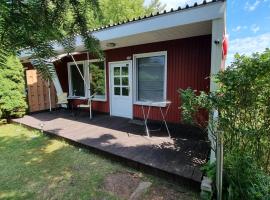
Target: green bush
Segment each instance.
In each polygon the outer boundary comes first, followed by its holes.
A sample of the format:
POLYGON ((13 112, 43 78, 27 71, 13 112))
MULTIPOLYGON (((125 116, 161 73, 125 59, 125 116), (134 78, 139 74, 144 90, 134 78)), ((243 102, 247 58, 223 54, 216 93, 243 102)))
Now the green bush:
POLYGON ((270 177, 260 169, 254 159, 248 155, 244 153, 236 152, 238 153, 233 153, 226 157, 224 165, 224 171, 225 169, 224 178, 224 199, 233 200, 239 199, 262 200, 266 200, 270 199, 270 177))
POLYGON ((15 56, 9 56, 7 59, 7 63, 4 65, 0 67, 0 119, 9 119, 12 117, 20 117, 24 115, 26 111, 27 107, 27 105, 25 99, 25 93, 24 70, 22 65, 18 59, 17 60, 15 56))
POLYGON ((216 162, 210 163, 210 161, 209 161, 202 167, 201 168, 202 172, 209 178, 214 182, 215 182, 216 170, 216 162))
POLYGON ((266 195, 270 187, 269 181, 270 169, 270 50, 266 49, 262 54, 257 53, 250 56, 244 56, 236 55, 235 60, 230 67, 216 75, 215 79, 219 85, 219 90, 207 94, 203 91, 197 96, 197 92, 190 89, 181 91, 182 103, 181 110, 184 111, 182 115, 184 122, 192 121, 198 125, 199 123, 194 116, 201 109, 205 109, 211 114, 208 123, 208 131, 212 134, 215 141, 218 133, 224 144, 224 172, 226 176, 227 186, 223 185, 225 190, 224 194, 227 194, 227 199, 269 199, 270 197, 266 195), (219 117, 213 117, 216 110, 215 114, 219 117))

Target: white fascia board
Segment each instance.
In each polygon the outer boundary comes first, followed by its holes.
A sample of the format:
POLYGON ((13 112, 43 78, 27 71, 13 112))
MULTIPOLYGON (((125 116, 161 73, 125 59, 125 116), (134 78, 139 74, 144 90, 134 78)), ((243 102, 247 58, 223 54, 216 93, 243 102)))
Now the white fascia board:
POLYGON ((194 7, 189 9, 177 11, 153 17, 140 20, 117 26, 98 31, 92 32, 93 36, 101 41, 105 41, 137 34, 163 29, 179 26, 200 22, 207 21, 223 17, 225 9, 225 2, 219 1, 215 3, 210 3, 203 6, 194 7))
MULTIPOLYGON (((185 25, 195 23, 212 20, 224 17, 224 14, 226 6, 226 2, 219 1, 214 3, 209 3, 205 5, 190 8, 165 14, 161 14, 156 16, 120 25, 118 25, 100 30, 94 31, 90 34, 97 39, 101 42, 107 41, 115 39, 134 35, 147 32, 185 25)), ((85 50, 83 41, 82 37, 79 35, 75 37, 75 51, 83 51, 85 50)), ((55 53, 60 54, 64 53, 64 50, 62 46, 56 43, 52 46, 54 46, 55 53)), ((26 59, 31 55, 31 51, 27 50, 22 52, 20 56, 21 60, 26 59)))
MULTIPOLYGON (((180 26, 195 23, 214 20, 214 19, 223 18, 226 6, 225 2, 219 1, 215 3, 210 3, 202 6, 194 7, 189 9, 177 11, 171 13, 163 14, 149 18, 144 19, 124 24, 111 27, 105 29, 92 32, 92 35, 96 38, 101 42, 115 39, 125 37, 142 33, 148 32, 180 26)), ((83 48, 83 41, 81 36, 76 36, 76 47, 83 48)))

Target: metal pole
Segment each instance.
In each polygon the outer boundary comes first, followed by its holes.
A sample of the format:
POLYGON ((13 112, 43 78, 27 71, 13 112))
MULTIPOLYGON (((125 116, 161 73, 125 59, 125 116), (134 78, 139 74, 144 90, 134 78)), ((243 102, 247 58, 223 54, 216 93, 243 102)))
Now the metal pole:
POLYGON ((48 80, 48 93, 49 103, 49 107, 50 113, 52 111, 51 100, 50 86, 50 80, 48 80))
MULTIPOLYGON (((89 105, 89 118, 92 119, 92 102, 91 89, 90 91, 91 84, 89 83, 88 93, 89 103, 88 101, 89 105)), ((88 69, 90 70, 89 64, 89 53, 87 50, 87 65, 88 69)), ((90 76, 90 72, 90 71, 89 72, 88 77, 89 75, 90 76)), ((89 79, 90 81, 90 78, 91 77, 89 77, 89 79)))
POLYGON ((217 200, 222 200, 222 196, 223 178, 223 140, 222 133, 218 131, 217 132, 217 146, 216 150, 217 154, 216 167, 217 172, 216 174, 216 178, 217 196, 217 200))

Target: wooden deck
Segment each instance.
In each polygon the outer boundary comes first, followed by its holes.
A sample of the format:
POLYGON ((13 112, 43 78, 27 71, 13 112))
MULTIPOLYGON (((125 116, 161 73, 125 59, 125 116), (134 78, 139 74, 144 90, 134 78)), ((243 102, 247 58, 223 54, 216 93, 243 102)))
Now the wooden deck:
POLYGON ((149 138, 145 136, 144 126, 131 123, 129 119, 115 117, 111 117, 107 115, 97 115, 91 120, 85 116, 73 117, 70 112, 62 111, 55 111, 52 113, 47 112, 29 115, 19 119, 14 119, 13 122, 20 123, 37 129, 41 129, 40 124, 44 124, 44 132, 63 138, 73 143, 80 144, 85 147, 108 153, 110 155, 116 156, 127 161, 135 162, 141 165, 160 172, 164 172, 187 181, 190 181, 198 185, 201 181, 202 174, 199 168, 207 161, 207 157, 209 150, 208 143, 201 139, 198 133, 191 132, 182 128, 177 128, 171 129, 173 137, 169 138, 165 132, 152 134, 153 136, 149 138))

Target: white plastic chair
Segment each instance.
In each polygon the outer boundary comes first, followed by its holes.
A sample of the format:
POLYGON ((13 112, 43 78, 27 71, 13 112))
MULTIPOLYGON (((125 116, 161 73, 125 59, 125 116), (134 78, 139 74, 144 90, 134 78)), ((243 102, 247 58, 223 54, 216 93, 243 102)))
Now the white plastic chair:
POLYGON ((88 99, 88 100, 87 104, 81 104, 77 105, 77 108, 79 109, 83 108, 81 109, 85 108, 89 108, 89 118, 92 119, 92 101, 96 94, 91 95, 88 99))

